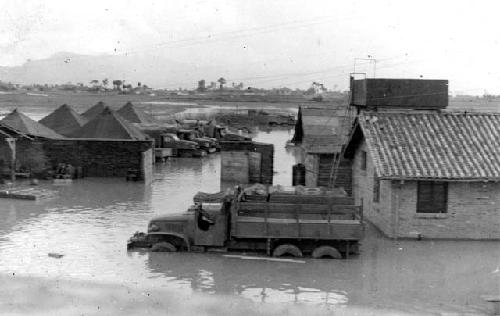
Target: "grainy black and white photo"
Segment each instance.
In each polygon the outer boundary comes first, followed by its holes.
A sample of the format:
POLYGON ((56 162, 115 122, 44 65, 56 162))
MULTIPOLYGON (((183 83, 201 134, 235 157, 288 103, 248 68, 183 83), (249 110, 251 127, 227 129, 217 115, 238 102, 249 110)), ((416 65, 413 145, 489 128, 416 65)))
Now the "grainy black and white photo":
POLYGON ((84 1, 0 0, 0 315, 404 315, 500 315, 500 4, 494 1, 302 0, 90 0, 84 1))

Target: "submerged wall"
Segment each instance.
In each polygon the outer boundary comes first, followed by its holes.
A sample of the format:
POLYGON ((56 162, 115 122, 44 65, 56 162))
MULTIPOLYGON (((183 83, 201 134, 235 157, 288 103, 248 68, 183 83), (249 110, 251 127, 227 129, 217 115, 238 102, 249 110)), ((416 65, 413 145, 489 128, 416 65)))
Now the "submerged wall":
POLYGON ((113 140, 88 139, 63 139, 59 140, 45 140, 43 143, 43 150, 51 166, 55 166, 60 163, 69 163, 76 167, 82 167, 84 176, 97 177, 126 177, 128 169, 137 169, 140 173, 140 179, 148 181, 152 176, 152 153, 153 141, 145 141, 113 140))
POLYGON ((272 184, 273 178, 273 168, 274 148, 272 144, 267 144, 248 141, 223 141, 221 144, 221 182, 229 182, 237 184, 259 183, 266 184, 272 184))

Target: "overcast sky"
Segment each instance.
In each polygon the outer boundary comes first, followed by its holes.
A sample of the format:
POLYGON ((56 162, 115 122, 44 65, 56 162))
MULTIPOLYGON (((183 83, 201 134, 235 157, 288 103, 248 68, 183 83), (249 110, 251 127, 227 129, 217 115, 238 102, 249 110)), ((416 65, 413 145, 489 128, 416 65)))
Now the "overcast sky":
POLYGON ((20 65, 29 59, 42 59, 60 51, 88 54, 160 54, 172 60, 190 65, 228 69, 251 69, 228 80, 242 80, 256 86, 280 86, 305 87, 314 80, 324 82, 329 88, 346 86, 348 74, 353 71, 355 58, 371 57, 377 59, 376 70, 373 62, 358 60, 356 70, 380 77, 397 77, 450 79, 450 90, 468 93, 481 94, 485 91, 500 93, 500 17, 500 6, 493 1, 308 1, 249 1, 179 1, 126 1, 28 1, 2 0, 0 4, 0 64, 4 66, 20 65))

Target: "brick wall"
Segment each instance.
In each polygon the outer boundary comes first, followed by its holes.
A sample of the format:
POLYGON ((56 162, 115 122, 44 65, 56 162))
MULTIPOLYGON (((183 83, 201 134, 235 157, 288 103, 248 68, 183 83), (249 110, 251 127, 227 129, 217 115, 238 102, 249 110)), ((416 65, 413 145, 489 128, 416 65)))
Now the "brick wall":
POLYGON ((416 213, 417 195, 417 181, 406 181, 402 183, 394 183, 395 202, 399 203, 398 212, 398 218, 399 224, 396 232, 398 237, 408 237, 413 238, 420 233, 424 238, 469 239, 500 239, 500 182, 448 182, 448 202, 446 214, 428 214, 416 213))
POLYGON ((393 223, 395 219, 392 212, 392 192, 391 181, 387 180, 380 181, 380 198, 378 202, 374 201, 374 175, 375 169, 365 142, 363 140, 356 151, 352 165, 352 190, 356 205, 362 205, 365 219, 370 221, 387 235, 391 237, 393 223), (361 166, 362 162, 361 155, 362 150, 367 153, 366 166, 366 170, 362 170, 361 166))
MULTIPOLYGON (((43 145, 40 140, 30 140, 22 138, 17 140, 15 145, 16 149, 16 169, 31 170, 34 174, 41 172, 50 166, 48 161, 45 156, 42 149, 43 145)), ((11 151, 9 146, 3 138, 0 141, 0 169, 3 174, 10 170, 11 158, 11 151)))
POLYGON ((146 141, 95 140, 81 139, 66 139, 64 140, 45 140, 43 143, 43 150, 51 166, 55 166, 59 163, 69 163, 76 167, 82 167, 85 176, 106 177, 125 177, 127 173, 128 169, 136 169, 140 171, 142 180, 150 178, 152 171, 152 153, 146 154, 152 147, 152 142, 146 141))
POLYGON ((353 194, 356 204, 362 203, 365 217, 382 231, 386 235, 393 238, 416 238, 420 233, 423 238, 440 239, 500 239, 500 182, 448 182, 448 208, 446 214, 421 214, 416 212, 417 200, 417 181, 403 181, 380 180, 380 197, 379 202, 373 201, 374 173, 374 167, 369 153, 363 140, 356 151, 353 163, 353 194), (361 170, 361 151, 367 152, 367 161, 366 170, 361 170))

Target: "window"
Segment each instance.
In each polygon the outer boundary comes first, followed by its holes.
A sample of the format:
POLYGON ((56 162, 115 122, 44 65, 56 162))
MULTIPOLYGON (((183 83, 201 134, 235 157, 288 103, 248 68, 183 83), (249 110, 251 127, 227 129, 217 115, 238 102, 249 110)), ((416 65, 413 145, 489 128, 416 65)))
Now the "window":
POLYGON ((447 211, 448 185, 447 182, 419 181, 418 181, 417 196, 417 213, 446 213, 447 211))
POLYGON ((367 155, 366 151, 361 151, 361 170, 366 170, 367 166, 367 155))
POLYGON ((380 200, 380 177, 379 179, 376 175, 376 173, 374 173, 373 180, 374 181, 373 186, 373 202, 379 202, 380 200))

